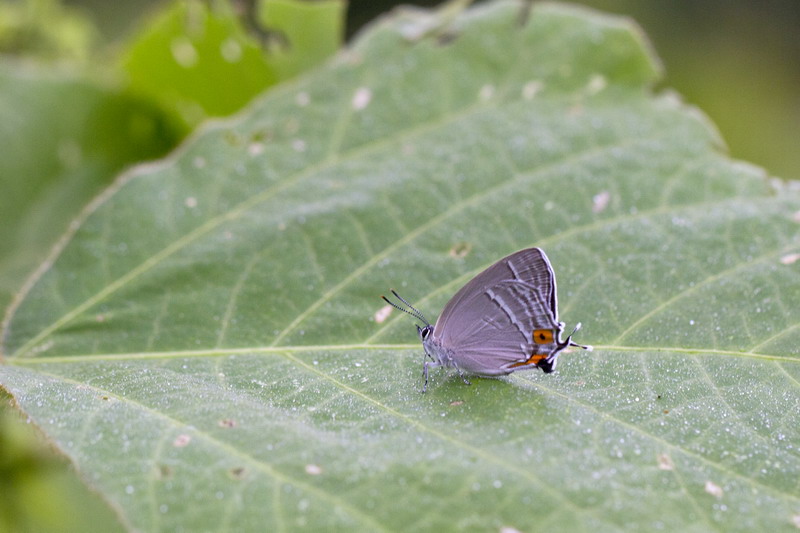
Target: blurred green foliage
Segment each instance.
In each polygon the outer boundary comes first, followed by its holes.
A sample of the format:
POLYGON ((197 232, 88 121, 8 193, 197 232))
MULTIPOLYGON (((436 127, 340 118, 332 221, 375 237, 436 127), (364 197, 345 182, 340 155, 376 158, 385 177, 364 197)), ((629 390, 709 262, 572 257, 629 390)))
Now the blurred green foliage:
POLYGON ((123 68, 134 92, 159 103, 166 110, 174 110, 188 129, 208 116, 219 116, 232 113, 265 88, 279 81, 257 41, 247 33, 229 4, 222 3, 212 6, 197 2, 180 2, 169 6, 145 27, 127 48, 123 61, 123 68))
POLYGON ((795 0, 771 0, 764 2, 741 0, 675 0, 668 2, 643 2, 639 0, 578 0, 578 3, 606 11, 630 16, 641 25, 664 64, 665 76, 661 86, 673 89, 708 115, 720 130, 732 156, 766 168, 770 174, 787 179, 800 179, 800 151, 796 148, 800 130, 800 41, 797 30, 800 25, 800 3, 795 0))
POLYGON ((0 479, 0 531, 20 533, 42 533, 71 531, 92 532, 114 532, 123 530, 112 510, 95 494, 91 493, 64 461, 39 438, 35 428, 25 423, 21 416, 10 408, 10 398, 0 390, 0 479))
POLYGON ((57 60, 84 61, 89 57, 92 47, 96 43, 98 35, 93 23, 78 10, 65 7, 57 0, 30 0, 26 1, 8 1, 0 2, 0 53, 36 58, 42 60, 57 60))
POLYGON ((168 112, 173 112, 189 130, 206 117, 227 115, 237 110, 264 89, 319 64, 336 52, 340 45, 343 31, 343 4, 339 0, 309 3, 292 0, 273 0, 257 3, 245 19, 230 3, 219 1, 208 4, 195 1, 178 2, 168 5, 146 25, 126 48, 123 60, 123 69, 127 75, 130 90, 159 104, 168 112))

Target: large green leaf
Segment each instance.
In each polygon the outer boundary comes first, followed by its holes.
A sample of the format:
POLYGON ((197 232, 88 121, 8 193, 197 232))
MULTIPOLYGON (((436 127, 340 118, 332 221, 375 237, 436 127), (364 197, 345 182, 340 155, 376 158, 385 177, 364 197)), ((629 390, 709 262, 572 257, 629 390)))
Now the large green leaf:
POLYGON ((466 528, 481 530, 794 530, 800 519, 798 268, 800 195, 767 180, 760 170, 727 159, 709 122, 668 93, 652 95, 657 69, 638 31, 627 21, 556 5, 497 2, 470 10, 438 28, 436 15, 399 13, 374 26, 328 68, 275 90, 233 121, 209 126, 163 164, 129 173, 98 202, 7 318, 0 382, 97 490, 122 511, 131 528, 146 530, 424 530, 466 528), (562 319, 585 324, 578 340, 595 344, 597 351, 564 353, 557 374, 523 373, 501 380, 473 379, 468 387, 452 372, 436 371, 426 395, 419 395, 421 351, 409 316, 385 315, 378 295, 391 285, 433 316, 465 280, 502 255, 532 244, 546 248, 558 276, 562 319))

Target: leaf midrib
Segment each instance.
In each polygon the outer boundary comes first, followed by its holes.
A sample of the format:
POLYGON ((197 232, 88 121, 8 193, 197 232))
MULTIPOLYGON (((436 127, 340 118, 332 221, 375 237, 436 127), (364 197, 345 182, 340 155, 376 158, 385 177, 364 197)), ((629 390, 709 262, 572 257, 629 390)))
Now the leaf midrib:
MULTIPOLYGON (((379 350, 410 351, 418 351, 422 349, 420 343, 412 344, 356 344, 322 345, 266 346, 227 348, 218 348, 203 350, 182 350, 147 352, 133 352, 77 355, 41 356, 34 358, 11 358, 6 361, 9 366, 28 367, 51 364, 66 364, 86 362, 102 362, 106 361, 187 358, 196 357, 226 357, 234 355, 283 355, 297 353, 367 351, 379 350)), ((741 357, 739 358, 800 364, 800 358, 764 353, 719 349, 671 346, 634 346, 603 344, 592 344, 595 352, 605 351, 636 352, 661 354, 674 354, 678 356, 693 355, 741 357)))

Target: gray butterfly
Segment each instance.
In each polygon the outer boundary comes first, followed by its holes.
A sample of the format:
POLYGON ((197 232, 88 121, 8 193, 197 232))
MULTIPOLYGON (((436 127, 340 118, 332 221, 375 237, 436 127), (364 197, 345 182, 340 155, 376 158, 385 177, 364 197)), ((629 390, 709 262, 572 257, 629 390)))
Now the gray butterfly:
POLYGON ((580 329, 580 322, 563 342, 561 337, 565 324, 558 319, 555 275, 546 254, 540 248, 529 248, 517 252, 498 261, 479 274, 458 291, 447 304, 435 325, 431 325, 421 313, 393 290, 392 292, 407 308, 402 307, 383 296, 384 300, 394 307, 413 316, 425 324, 417 329, 426 354, 423 365, 423 393, 427 388, 429 367, 455 367, 464 382, 470 384, 463 373, 489 377, 504 375, 520 370, 540 368, 547 374, 554 371, 558 354, 570 345, 590 350, 591 346, 578 344, 572 341, 572 335, 580 329))

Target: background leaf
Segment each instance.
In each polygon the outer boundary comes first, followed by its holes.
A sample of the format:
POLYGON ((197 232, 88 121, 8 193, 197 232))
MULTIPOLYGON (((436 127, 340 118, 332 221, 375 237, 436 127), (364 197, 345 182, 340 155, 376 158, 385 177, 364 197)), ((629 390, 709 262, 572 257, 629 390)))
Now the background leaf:
POLYGON ((274 33, 270 59, 280 79, 289 79, 320 64, 339 50, 342 40, 344 22, 345 4, 342 0, 325 0, 310 2, 299 0, 262 0, 257 3, 258 10, 257 19, 262 27, 274 33))
POLYGON ((311 3, 288 0, 259 2, 259 15, 253 15, 254 28, 247 28, 233 6, 227 2, 215 2, 210 5, 194 0, 176 2, 145 27, 128 48, 123 62, 132 90, 160 103, 165 108, 177 113, 187 125, 195 125, 208 116, 221 116, 233 113, 266 88, 319 64, 337 51, 341 43, 345 4, 338 0, 311 3), (275 46, 267 46, 269 40, 274 40, 275 46), (259 40, 259 33, 265 42, 259 40))
POLYGON ((129 164, 162 155, 174 142, 175 134, 153 106, 75 76, 22 64, 8 62, 0 64, 0 183, 3 193, 0 197, 0 308, 5 308, 26 277, 46 256, 51 247, 86 203, 113 180, 114 175, 129 164))
POLYGON ((93 24, 80 9, 63 5, 57 0, 28 0, 18 1, 0 0, 0 51, 5 55, 24 55, 46 61, 65 60, 84 63, 89 57, 91 48, 98 38, 98 32, 93 24))
POLYGON ((334 63, 299 82, 278 88, 234 121, 209 127, 163 164, 128 174, 87 215, 58 256, 8 316, 0 383, 136 529, 452 529, 587 530, 591 529, 792 530, 800 515, 798 437, 798 227, 800 199, 750 167, 727 159, 709 123, 670 94, 650 94, 657 71, 637 31, 628 22, 551 4, 537 5, 529 15, 516 2, 499 2, 470 10, 445 26, 430 25, 430 15, 400 13, 375 26, 334 63), (597 352, 564 354, 557 374, 528 373, 464 386, 456 376, 438 371, 427 395, 418 395, 420 352, 408 317, 380 318, 378 294, 394 285, 431 315, 472 275, 502 255, 531 244, 545 247, 558 275, 562 318, 585 323, 579 340, 597 345, 597 352))
POLYGON ((61 457, 56 457, 46 440, 38 439, 34 428, 8 407, 8 395, 0 389, 0 451, 0 490, 4 496, 0 502, 0 530, 18 533, 30 532, 35 533, 83 531, 89 533, 108 533, 124 530, 104 500, 90 491, 61 457))

